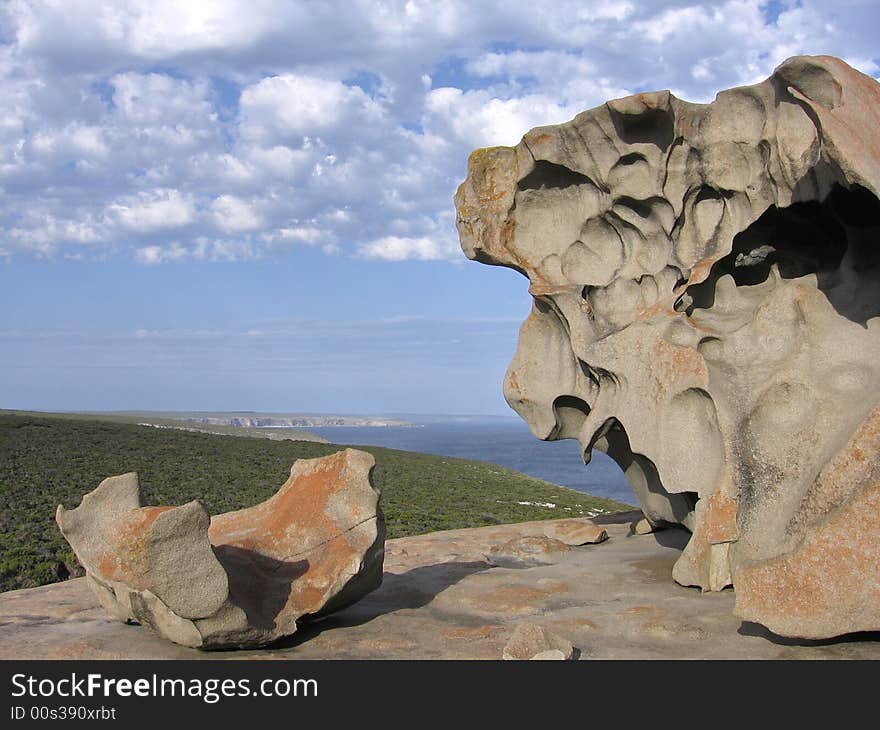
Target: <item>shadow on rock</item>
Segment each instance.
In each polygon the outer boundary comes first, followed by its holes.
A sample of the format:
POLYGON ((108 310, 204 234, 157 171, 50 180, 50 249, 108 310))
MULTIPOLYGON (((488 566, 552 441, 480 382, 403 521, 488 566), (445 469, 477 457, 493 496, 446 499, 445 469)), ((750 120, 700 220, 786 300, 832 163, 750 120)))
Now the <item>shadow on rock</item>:
POLYGON ((689 531, 678 528, 664 528, 651 533, 657 543, 663 547, 672 548, 679 550, 683 550, 690 539, 691 535, 689 531))
POLYGON ((743 621, 738 631, 741 636, 758 637, 780 646, 819 647, 850 643, 871 642, 880 642, 880 632, 858 632, 847 634, 837 637, 825 639, 804 639, 777 635, 762 625, 753 622, 743 621))
POLYGON ((443 591, 469 576, 490 569, 490 565, 483 561, 441 563, 418 567, 400 574, 384 573, 382 586, 349 608, 326 617, 309 621, 307 617, 303 617, 303 622, 296 634, 273 645, 273 648, 292 648, 309 640, 328 630, 362 625, 380 616, 400 610, 420 608, 428 604, 443 591))
POLYGON ((275 619, 284 608, 290 596, 292 583, 309 570, 309 560, 280 561, 253 551, 230 545, 220 545, 213 548, 215 555, 226 571, 229 582, 229 601, 244 611, 250 624, 263 629, 275 629, 275 619))
POLYGON ((634 509, 628 511, 597 515, 596 517, 590 518, 593 523, 599 525, 622 524, 636 522, 644 517, 643 512, 639 509, 634 509))

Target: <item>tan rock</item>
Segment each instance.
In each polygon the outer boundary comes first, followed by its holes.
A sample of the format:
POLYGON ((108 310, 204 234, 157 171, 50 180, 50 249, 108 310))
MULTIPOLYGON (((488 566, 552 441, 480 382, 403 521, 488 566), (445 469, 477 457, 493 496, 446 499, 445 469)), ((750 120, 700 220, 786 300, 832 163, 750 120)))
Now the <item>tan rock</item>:
POLYGON ((632 524, 631 529, 632 534, 639 535, 645 535, 653 533, 656 528, 647 518, 643 518, 632 524))
POLYGON ((0 659, 20 661, 68 658, 101 660, 112 659, 262 660, 409 659, 499 660, 517 621, 530 620, 561 635, 592 659, 621 660, 669 659, 880 660, 880 643, 864 633, 838 641, 804 642, 778 638, 763 627, 744 623, 732 615, 736 598, 732 589, 709 596, 679 587, 668 576, 690 534, 680 527, 667 528, 661 536, 627 539, 633 517, 620 515, 602 522, 610 538, 598 548, 589 547, 564 554, 558 563, 518 571, 487 568, 483 556, 491 547, 527 533, 541 523, 499 525, 425 534, 388 541, 406 556, 400 565, 386 574, 380 587, 310 632, 308 641, 285 641, 271 647, 211 653, 182 646, 113 619, 99 604, 85 577, 44 586, 0 593, 0 659))
POLYGON ((558 540, 570 546, 576 546, 600 543, 609 538, 606 530, 587 519, 556 520, 544 530, 547 537, 558 540))
MULTIPOLYGON (((535 615, 544 613, 547 607, 565 591, 559 585, 532 585, 530 581, 493 586, 484 590, 479 590, 462 598, 469 609, 484 615, 499 614, 507 617, 535 615)), ((500 567, 529 567, 537 570, 549 563, 536 562, 527 564, 504 565, 500 567)))
POLYGON ((503 651, 502 657, 506 660, 555 659, 572 659, 574 655, 574 649, 569 641, 555 633, 537 624, 529 622, 520 622, 515 628, 503 651))
POLYGON ((572 657, 566 657, 562 651, 558 649, 551 649, 549 650, 540 652, 529 658, 532 660, 565 660, 572 657))
POLYGON ((760 622, 777 634, 819 639, 851 632, 876 630, 876 615, 880 601, 880 542, 875 538, 880 532, 880 483, 871 486, 831 514, 811 531, 794 552, 764 560, 740 563, 735 572, 736 596, 735 615, 747 620, 760 622))
POLYGON ((593 447, 605 451, 623 468, 650 526, 683 525, 694 534, 672 574, 681 583, 715 591, 747 579, 750 586, 790 585, 789 576, 800 574, 815 592, 794 621, 783 621, 775 607, 786 603, 762 601, 750 587, 740 609, 752 619, 792 635, 828 636, 880 626, 880 604, 857 592, 850 601, 821 600, 846 586, 853 568, 825 540, 827 524, 846 512, 860 527, 846 542, 860 556, 863 586, 877 582, 880 562, 866 559, 880 535, 854 508, 880 476, 880 261, 873 250, 880 226, 880 84, 833 57, 789 58, 763 83, 720 92, 711 104, 691 104, 662 91, 612 100, 563 124, 532 129, 516 147, 474 151, 456 200, 461 247, 472 260, 514 268, 528 278, 534 303, 504 381, 504 396, 540 439, 576 439, 587 460, 593 447))
POLYGON ((543 535, 527 535, 493 547, 488 553, 487 558, 491 564, 503 567, 518 567, 531 565, 548 564, 554 562, 559 554, 570 551, 569 545, 560 540, 543 535))
POLYGON ((73 510, 57 509, 56 521, 86 570, 89 585, 108 612, 119 620, 136 621, 182 645, 203 648, 259 646, 295 632, 299 621, 319 617, 349 605, 381 584, 384 547, 384 523, 379 504, 379 494, 369 479, 374 457, 364 452, 348 449, 327 457, 296 461, 287 482, 269 500, 250 508, 211 517, 197 500, 179 507, 141 507, 136 474, 107 478, 73 510))

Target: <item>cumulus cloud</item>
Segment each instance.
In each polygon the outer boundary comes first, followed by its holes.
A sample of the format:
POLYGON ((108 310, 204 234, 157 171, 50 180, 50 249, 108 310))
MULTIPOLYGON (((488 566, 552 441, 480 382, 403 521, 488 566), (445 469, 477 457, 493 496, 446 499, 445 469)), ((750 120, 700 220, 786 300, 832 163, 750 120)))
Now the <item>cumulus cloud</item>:
POLYGON ((212 202, 211 207, 214 219, 218 228, 225 232, 230 233, 255 230, 262 226, 262 218, 256 210, 255 206, 233 195, 224 194, 219 196, 212 202))
POLYGON ((539 9, 521 0, 473 5, 462 0, 313 3, 249 0, 182 3, 163 0, 41 2, 13 0, 0 8, 0 257, 126 257, 149 266, 183 261, 233 261, 271 255, 295 256, 301 247, 381 261, 460 259, 450 200, 473 146, 515 143, 532 126, 560 122, 607 99, 646 89, 667 88, 692 101, 709 101, 717 90, 762 79, 784 58, 799 53, 834 53, 871 75, 880 72, 874 29, 880 25, 880 5, 855 1, 830 4, 812 0, 650 0, 558 1, 539 9))
POLYGON ((373 99, 357 86, 348 86, 338 81, 291 74, 284 74, 263 79, 243 90, 240 98, 241 120, 240 132, 245 139, 281 144, 286 143, 300 144, 310 137, 321 137, 341 128, 366 127, 382 124, 384 112, 381 100, 373 99))
POLYGON ((111 203, 108 207, 108 216, 116 219, 121 227, 134 232, 149 232, 166 229, 172 229, 185 226, 193 221, 195 214, 192 200, 173 189, 154 189, 111 203))
POLYGON ((411 237, 387 236, 380 239, 364 244, 360 248, 360 252, 363 257, 387 261, 400 261, 408 259, 429 260, 435 260, 443 258, 446 253, 443 246, 430 238, 424 237, 415 238, 411 237))
POLYGON ((178 244, 174 244, 164 247, 155 245, 140 247, 135 250, 135 259, 140 263, 148 265, 154 265, 171 261, 179 261, 188 257, 188 251, 178 244))
POLYGON ((583 109, 585 105, 561 104, 544 94, 531 94, 516 98, 500 99, 485 90, 463 91, 457 88, 446 87, 432 90, 427 95, 425 105, 432 127, 442 132, 446 137, 456 139, 471 147, 501 145, 515 145, 526 131, 535 126, 565 122, 583 109))

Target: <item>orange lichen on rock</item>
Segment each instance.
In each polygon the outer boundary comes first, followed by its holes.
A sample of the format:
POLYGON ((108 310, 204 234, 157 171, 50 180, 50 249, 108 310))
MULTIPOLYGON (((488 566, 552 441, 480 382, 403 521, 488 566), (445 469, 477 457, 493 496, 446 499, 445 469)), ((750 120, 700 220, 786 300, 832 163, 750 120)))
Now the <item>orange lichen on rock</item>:
POLYGON ((137 621, 177 643, 204 648, 259 646, 296 631, 297 621, 329 613, 355 601, 381 583, 384 552, 384 523, 379 504, 379 493, 369 478, 375 461, 369 453, 348 449, 327 457, 295 462, 288 480, 277 493, 259 505, 210 518, 199 501, 176 507, 140 507, 137 477, 133 474, 110 478, 85 497, 80 507, 67 512, 60 506, 55 518, 86 570, 92 588, 114 617, 137 621))
POLYGON ((732 542, 738 539, 737 516, 737 502, 721 492, 715 492, 706 498, 707 509, 703 524, 707 542, 711 544, 716 544, 732 542))
POLYGON ((875 537, 880 531, 880 484, 875 484, 831 514, 807 535, 800 546, 789 554, 765 560, 738 564, 735 574, 736 596, 736 615, 746 620, 758 621, 776 633, 811 638, 822 638, 850 632, 876 630, 876 609, 880 602, 880 544, 875 537))

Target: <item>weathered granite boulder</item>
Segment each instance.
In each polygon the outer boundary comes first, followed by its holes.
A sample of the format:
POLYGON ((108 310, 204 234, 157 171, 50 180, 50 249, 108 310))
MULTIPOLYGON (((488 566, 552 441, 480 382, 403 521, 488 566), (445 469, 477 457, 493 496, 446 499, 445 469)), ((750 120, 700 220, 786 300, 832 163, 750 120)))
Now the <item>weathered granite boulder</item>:
POLYGON ((595 447, 607 452, 623 468, 651 525, 682 524, 693 534, 672 575, 679 583, 715 590, 735 585, 738 615, 784 635, 815 638, 880 628, 880 284, 880 85, 836 58, 792 57, 762 83, 721 92, 711 104, 689 104, 664 91, 616 99, 560 125, 532 129, 517 146, 475 150, 456 199, 461 247, 472 260, 514 268, 529 278, 534 304, 504 382, 505 397, 540 439, 578 439, 586 461, 595 447))
POLYGON ((296 461, 287 480, 274 496, 253 507, 210 517, 199 500, 176 507, 141 507, 137 475, 133 473, 107 478, 72 511, 59 506, 55 519, 86 571, 88 583, 110 614, 123 621, 137 621, 178 644, 206 649, 262 646, 296 631, 298 621, 320 617, 350 604, 382 584, 384 550, 384 522, 379 503, 380 494, 369 478, 375 462, 369 453, 348 449, 326 457, 296 461))

